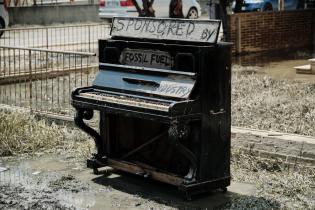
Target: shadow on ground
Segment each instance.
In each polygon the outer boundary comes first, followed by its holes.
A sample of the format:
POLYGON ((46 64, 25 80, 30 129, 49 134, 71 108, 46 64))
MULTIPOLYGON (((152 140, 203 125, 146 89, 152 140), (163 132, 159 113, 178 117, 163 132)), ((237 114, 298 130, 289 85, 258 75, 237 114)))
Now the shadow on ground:
MULTIPOLYGON (((119 191, 140 197, 147 200, 152 200, 160 204, 175 208, 188 210, 195 209, 249 209, 247 208, 264 209, 269 208, 276 209, 280 209, 280 204, 274 200, 268 200, 262 197, 257 197, 253 195, 249 195, 254 192, 243 192, 246 194, 241 194, 237 192, 232 192, 236 189, 230 189, 225 194, 220 191, 216 191, 196 196, 194 196, 192 201, 186 201, 183 195, 178 191, 176 187, 134 175, 118 171, 114 171, 114 175, 109 172, 91 180, 97 184, 112 188, 119 191)), ((240 183, 239 187, 243 187, 240 183)))

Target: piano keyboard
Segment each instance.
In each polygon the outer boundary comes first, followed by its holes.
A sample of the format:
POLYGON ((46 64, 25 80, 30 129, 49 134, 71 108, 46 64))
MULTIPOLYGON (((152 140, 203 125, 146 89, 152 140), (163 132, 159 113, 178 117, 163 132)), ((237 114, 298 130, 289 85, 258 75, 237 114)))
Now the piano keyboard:
POLYGON ((142 99, 125 96, 120 95, 118 96, 108 94, 99 92, 92 92, 87 93, 79 93, 79 96, 84 98, 91 99, 108 102, 111 103, 137 107, 163 111, 168 112, 169 110, 170 104, 168 103, 157 102, 151 101, 146 101, 142 99))

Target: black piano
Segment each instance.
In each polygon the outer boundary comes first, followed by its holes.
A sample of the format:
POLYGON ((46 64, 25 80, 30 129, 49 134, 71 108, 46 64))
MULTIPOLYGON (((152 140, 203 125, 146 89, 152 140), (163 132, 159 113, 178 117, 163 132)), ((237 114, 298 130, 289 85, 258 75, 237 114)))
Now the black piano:
POLYGON ((230 43, 217 43, 220 21, 205 21, 172 19, 132 18, 114 18, 110 40, 99 40, 99 69, 92 86, 76 88, 72 94, 72 104, 76 110, 75 122, 77 126, 93 137, 96 143, 97 153, 87 160, 87 165, 97 173, 100 167, 109 166, 113 168, 174 185, 189 199, 192 195, 218 189, 225 191, 230 182, 230 134, 231 112, 230 104, 231 92, 230 43), (100 112, 99 132, 88 126, 84 121, 92 119, 94 110, 100 112))

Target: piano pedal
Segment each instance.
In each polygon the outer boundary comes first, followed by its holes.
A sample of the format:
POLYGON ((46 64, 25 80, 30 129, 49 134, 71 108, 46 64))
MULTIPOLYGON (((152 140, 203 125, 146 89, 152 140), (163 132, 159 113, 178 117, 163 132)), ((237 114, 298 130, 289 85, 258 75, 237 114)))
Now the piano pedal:
POLYGON ((114 169, 104 168, 104 170, 100 168, 93 168, 93 174, 96 175, 102 175, 106 177, 111 175, 113 170, 114 169))
POLYGON ((184 184, 191 184, 195 182, 196 182, 196 170, 194 170, 191 166, 189 170, 189 171, 185 177, 184 178, 184 184))

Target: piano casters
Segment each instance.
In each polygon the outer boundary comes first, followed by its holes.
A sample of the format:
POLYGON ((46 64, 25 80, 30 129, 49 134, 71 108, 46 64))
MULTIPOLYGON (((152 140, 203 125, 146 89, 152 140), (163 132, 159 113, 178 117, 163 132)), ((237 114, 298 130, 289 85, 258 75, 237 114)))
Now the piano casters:
POLYGON ((93 117, 93 110, 88 109, 76 108, 76 112, 74 121, 76 126, 77 126, 82 130, 92 137, 94 139, 97 151, 97 153, 92 155, 92 158, 88 159, 87 162, 87 167, 93 169, 94 174, 98 174, 98 168, 102 167, 106 165, 107 159, 105 155, 104 157, 103 151, 101 147, 101 141, 102 143, 101 136, 98 134, 99 133, 87 125, 84 121, 85 120, 91 120, 93 117))
POLYGON ((188 137, 189 131, 189 127, 183 123, 179 124, 177 121, 173 121, 170 125, 168 132, 169 136, 169 141, 173 147, 181 153, 190 163, 190 167, 189 171, 185 177, 183 185, 184 184, 189 184, 195 182, 196 180, 197 163, 197 159, 194 153, 188 149, 182 144, 180 142, 181 139, 184 139, 188 137))

